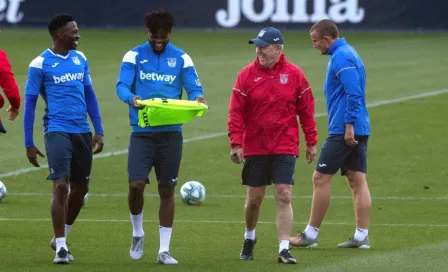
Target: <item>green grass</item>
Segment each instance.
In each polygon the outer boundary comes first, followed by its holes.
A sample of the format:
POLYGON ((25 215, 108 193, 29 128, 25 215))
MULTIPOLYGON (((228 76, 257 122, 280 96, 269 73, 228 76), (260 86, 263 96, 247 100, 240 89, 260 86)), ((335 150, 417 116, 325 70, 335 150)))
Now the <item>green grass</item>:
MULTIPOLYGON (((49 246, 52 230, 49 212, 51 183, 45 180, 48 169, 1 179, 7 186, 9 194, 4 203, 0 204, 0 249, 1 271, 45 271, 49 270, 86 271, 278 271, 441 271, 447 268, 448 190, 446 183, 445 143, 448 93, 371 108, 372 136, 369 142, 368 180, 373 198, 372 223, 369 227, 372 250, 339 250, 336 245, 351 236, 354 230, 353 210, 349 190, 342 177, 335 177, 332 186, 333 199, 319 236, 319 250, 292 250, 299 263, 295 266, 281 266, 275 263, 278 245, 275 222, 275 201, 268 197, 264 202, 257 232, 256 261, 242 262, 238 258, 244 232, 243 211, 245 188, 239 184, 241 167, 230 163, 227 136, 185 143, 179 182, 197 180, 203 183, 208 191, 204 206, 194 207, 183 205, 178 196, 171 251, 181 264, 175 267, 164 267, 154 264, 159 242, 157 225, 158 201, 154 184, 147 186, 145 204, 144 227, 146 238, 144 259, 133 263, 128 255, 132 229, 127 206, 126 155, 109 156, 94 161, 89 200, 68 236, 76 262, 66 267, 56 267, 51 263, 54 255, 49 246)), ((346 37, 362 55, 367 71, 367 99, 369 103, 404 97, 448 88, 446 81, 446 63, 440 55, 439 45, 448 42, 448 35, 351 33, 346 37)), ((246 43, 256 32, 217 32, 181 31, 174 33, 173 42, 189 53, 195 64, 211 108, 207 116, 184 126, 184 135, 186 139, 214 133, 225 133, 229 97, 236 75, 243 66, 254 59, 254 49, 246 43)), ((144 41, 145 32, 127 31, 81 31, 80 49, 87 55, 104 122, 106 144, 104 152, 127 149, 130 130, 126 106, 116 98, 115 86, 122 57, 132 47, 144 41)), ((306 32, 285 32, 285 55, 304 70, 312 86, 316 101, 316 112, 324 113, 323 80, 328 59, 313 49, 306 32)), ((1 33, 2 47, 8 54, 23 94, 28 63, 51 44, 46 31, 6 30, 1 33)), ((25 158, 21 117, 15 122, 4 122, 10 133, 0 137, 0 174, 31 166, 25 158)), ((312 193, 311 178, 314 165, 307 165, 301 157, 297 162, 293 204, 295 221, 294 229, 303 230, 308 219, 312 193)), ((43 150, 40 120, 44 103, 40 100, 35 128, 35 143, 43 150)), ((318 124, 320 145, 326 137, 326 117, 319 117, 318 124)))

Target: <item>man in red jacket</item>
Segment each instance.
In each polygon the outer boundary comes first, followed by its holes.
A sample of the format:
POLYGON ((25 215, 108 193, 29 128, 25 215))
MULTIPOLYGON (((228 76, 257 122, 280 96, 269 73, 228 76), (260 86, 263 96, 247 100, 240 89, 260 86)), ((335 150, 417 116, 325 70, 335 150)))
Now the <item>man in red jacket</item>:
POLYGON ((283 50, 283 36, 279 30, 269 27, 260 31, 257 37, 248 42, 256 45, 256 60, 242 69, 238 76, 234 85, 230 100, 228 124, 228 135, 230 139, 232 161, 236 163, 244 163, 242 174, 242 184, 248 186, 245 213, 246 228, 243 245, 240 255, 241 260, 252 260, 254 247, 256 242, 255 229, 259 215, 261 204, 265 194, 266 186, 274 183, 275 197, 277 204, 277 227, 280 243, 278 262, 283 263, 295 264, 296 260, 291 255, 289 251, 289 237, 293 222, 293 213, 291 203, 295 163, 299 153, 299 131, 297 119, 297 114, 305 136, 306 146, 306 159, 309 164, 314 160, 316 154, 317 134, 316 124, 314 116, 315 111, 313 95, 309 84, 303 72, 300 68, 286 60, 283 50))
MULTIPOLYGON (((0 49, 0 86, 3 90, 10 104, 9 108, 7 109, 8 115, 8 120, 14 120, 18 115, 21 101, 19 89, 17 84, 14 78, 14 76, 11 70, 11 66, 5 52, 0 49)), ((0 133, 7 133, 2 123, 1 115, 0 117, 0 133)), ((0 110, 3 106, 5 101, 0 94, 0 110)))

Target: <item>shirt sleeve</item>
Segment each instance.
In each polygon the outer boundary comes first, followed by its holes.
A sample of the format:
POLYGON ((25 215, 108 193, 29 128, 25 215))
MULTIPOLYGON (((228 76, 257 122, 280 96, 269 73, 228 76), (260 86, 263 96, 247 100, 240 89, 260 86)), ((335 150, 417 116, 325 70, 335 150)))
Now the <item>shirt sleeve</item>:
POLYGON ((347 56, 341 56, 336 59, 335 64, 335 71, 336 75, 340 80, 342 84, 343 88, 347 95, 347 103, 344 120, 346 124, 354 124, 360 112, 362 99, 363 99, 363 92, 360 85, 359 72, 353 61, 347 56))
POLYGON ((84 83, 83 81, 84 86, 89 86, 93 85, 92 82, 90 74, 90 70, 89 65, 87 59, 86 61, 84 71, 84 83))
POLYGON ((38 97, 37 95, 27 94, 25 96, 25 105, 23 126, 24 130, 24 138, 25 146, 26 148, 33 147, 34 145, 33 136, 35 116, 35 111, 37 103, 38 97))
POLYGON ((25 88, 25 105, 23 126, 24 130, 24 139, 26 148, 34 146, 33 137, 34 126, 35 116, 35 110, 39 93, 43 84, 44 80, 44 73, 42 68, 44 59, 42 57, 38 57, 30 63, 28 70, 28 76, 25 88))
POLYGON ((201 84, 197 73, 192 60, 188 54, 182 55, 183 61, 183 66, 182 70, 181 75, 182 84, 188 96, 188 100, 193 101, 197 99, 197 97, 204 97, 202 85, 201 84))
POLYGON ((85 85, 84 87, 86 104, 87 106, 87 111, 94 127, 95 131, 95 133, 100 135, 104 135, 102 124, 101 116, 100 112, 99 105, 95 92, 92 85, 85 85))
POLYGON ((230 138, 230 145, 232 148, 237 147, 242 147, 243 141, 243 135, 245 127, 245 114, 247 102, 247 94, 244 89, 243 72, 240 72, 236 80, 232 89, 229 106, 228 119, 228 135, 230 138))
POLYGON ((315 117, 315 102, 311 87, 303 71, 299 70, 299 78, 297 103, 296 108, 296 112, 299 117, 300 125, 301 123, 302 130, 305 136, 306 145, 310 147, 317 145, 317 129, 315 117))
POLYGON ((83 82, 84 86, 92 85, 92 83, 90 75, 90 70, 88 60, 84 53, 80 51, 76 51, 78 55, 80 55, 84 60, 85 61, 84 66, 84 75, 83 82))
POLYGON ((35 95, 38 96, 43 85, 44 79, 43 64, 44 58, 39 56, 39 57, 35 58, 30 64, 28 70, 28 76, 27 81, 25 87, 25 94, 35 95))
MULTIPOLYGON (((8 100, 13 108, 18 109, 20 108, 21 99, 18 85, 14 77, 11 67, 10 63, 5 52, 0 49, 0 86, 3 90, 8 100)), ((0 105, 0 109, 1 107, 3 105, 0 105)))
POLYGON ((100 135, 104 135, 101 118, 100 112, 99 105, 95 92, 93 88, 90 74, 90 70, 87 58, 84 54, 78 51, 79 54, 83 57, 85 61, 84 72, 84 78, 83 83, 84 85, 85 99, 87 107, 87 111, 94 127, 95 133, 100 135))
POLYGON ((122 101, 132 106, 132 102, 134 95, 131 90, 135 82, 136 64, 136 58, 139 52, 132 51, 128 51, 123 58, 120 69, 119 79, 116 85, 116 90, 118 98, 122 101))

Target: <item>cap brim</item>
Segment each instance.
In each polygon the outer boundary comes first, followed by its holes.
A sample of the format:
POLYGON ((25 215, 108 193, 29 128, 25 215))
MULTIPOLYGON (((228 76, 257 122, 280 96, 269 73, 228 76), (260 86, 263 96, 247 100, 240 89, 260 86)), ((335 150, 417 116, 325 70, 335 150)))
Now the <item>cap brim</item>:
POLYGON ((247 42, 250 44, 255 44, 257 46, 264 47, 270 45, 270 43, 264 41, 258 38, 254 38, 256 39, 252 39, 247 42))

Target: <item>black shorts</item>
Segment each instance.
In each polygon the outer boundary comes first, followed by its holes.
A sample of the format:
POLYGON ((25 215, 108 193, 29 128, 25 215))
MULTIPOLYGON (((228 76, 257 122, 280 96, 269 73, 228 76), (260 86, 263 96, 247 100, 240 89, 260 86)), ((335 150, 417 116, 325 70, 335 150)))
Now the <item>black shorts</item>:
POLYGON ((355 147, 350 147, 345 144, 344 135, 329 135, 323 145, 321 149, 316 169, 319 172, 323 174, 335 174, 341 168, 341 175, 346 175, 347 170, 352 170, 350 171, 367 173, 367 152, 368 136, 354 136, 358 143, 355 147))
POLYGON ((92 133, 86 133, 78 134, 62 132, 50 132, 44 135, 46 153, 50 172, 50 174, 47 178, 47 180, 53 180, 63 178, 70 179, 71 182, 75 182, 87 184, 89 183, 92 166, 93 153, 92 140, 92 133))
POLYGON ((149 183, 149 175, 153 167, 155 168, 155 172, 158 183, 170 186, 176 186, 182 155, 183 140, 182 133, 177 131, 175 132, 132 132, 130 138, 130 142, 128 150, 128 181, 143 180, 149 183))
POLYGON ((246 157, 242 172, 242 184, 247 186, 256 187, 270 185, 273 183, 278 184, 294 184, 294 176, 296 157, 295 155, 257 155, 246 157))

